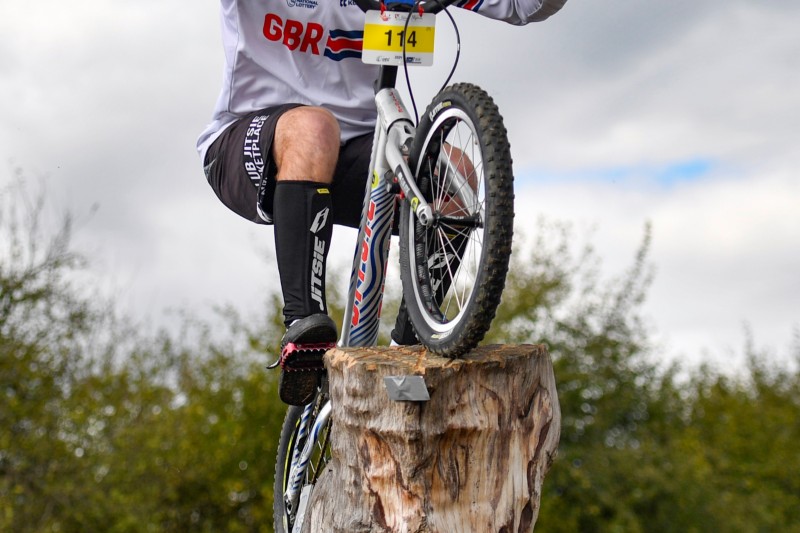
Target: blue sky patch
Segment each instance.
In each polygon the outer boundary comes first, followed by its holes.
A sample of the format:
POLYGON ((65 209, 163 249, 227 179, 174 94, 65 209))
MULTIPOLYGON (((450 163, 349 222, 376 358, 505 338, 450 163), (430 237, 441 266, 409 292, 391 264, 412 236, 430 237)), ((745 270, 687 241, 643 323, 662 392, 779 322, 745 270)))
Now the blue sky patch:
POLYGON ((715 164, 711 159, 697 158, 662 164, 644 164, 625 166, 588 168, 564 171, 537 169, 522 170, 518 177, 523 181, 546 182, 550 181, 567 182, 583 181, 617 183, 622 184, 653 184, 665 187, 670 187, 683 182, 689 182, 701 179, 711 174, 715 168, 715 164))
POLYGON ((655 177, 658 182, 664 185, 671 185, 677 182, 694 180, 699 179, 707 175, 711 172, 713 165, 710 160, 702 159, 694 159, 665 166, 655 172, 655 177))

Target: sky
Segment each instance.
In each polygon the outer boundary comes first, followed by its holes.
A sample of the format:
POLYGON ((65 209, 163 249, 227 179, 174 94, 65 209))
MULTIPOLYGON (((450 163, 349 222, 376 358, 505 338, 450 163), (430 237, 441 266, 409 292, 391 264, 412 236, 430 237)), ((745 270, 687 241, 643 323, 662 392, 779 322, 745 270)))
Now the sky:
MULTIPOLYGON (((642 311, 664 358, 691 363, 703 360, 722 368, 741 365, 748 330, 756 344, 777 358, 787 357, 800 325, 800 112, 800 4, 795 0, 748 2, 738 0, 569 0, 561 12, 544 22, 517 28, 469 13, 457 13, 462 42, 460 63, 454 80, 475 82, 492 94, 506 119, 514 160, 518 232, 533 233, 539 218, 571 224, 577 240, 591 240, 609 275, 618 275, 631 264, 647 223, 652 224, 654 280, 642 311)), ((92 285, 114 293, 124 311, 154 327, 175 325, 175 310, 187 309, 206 317, 213 306, 231 303, 246 314, 261 312, 268 291, 277 289, 271 229, 244 222, 221 205, 206 183, 194 148, 196 137, 209 120, 220 87, 222 59, 216 1, 94 0, 19 2, 3 0, 0 6, 0 187, 13 180, 19 169, 29 182, 46 190, 51 219, 69 211, 76 219, 75 247, 90 257, 92 285)), ((443 82, 454 52, 452 33, 445 19, 438 21, 436 66, 410 73, 420 107, 443 82)), ((332 269, 348 269, 355 234, 337 230, 332 269)))

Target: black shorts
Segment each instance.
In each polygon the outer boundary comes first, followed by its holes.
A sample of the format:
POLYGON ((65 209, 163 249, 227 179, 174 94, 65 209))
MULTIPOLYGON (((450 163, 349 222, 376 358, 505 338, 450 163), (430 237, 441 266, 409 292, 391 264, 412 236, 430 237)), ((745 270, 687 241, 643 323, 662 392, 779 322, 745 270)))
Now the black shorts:
MULTIPOLYGON (((215 140, 206 153, 204 164, 207 179, 218 198, 229 208, 242 217, 255 223, 268 224, 272 222, 272 209, 277 169, 272 160, 272 147, 277 121, 283 113, 299 105, 288 104, 256 111, 244 116, 230 126, 215 140)), ((368 134, 352 139, 341 146, 338 160, 331 186, 334 224, 357 227, 360 222, 372 148, 373 134, 368 134)))

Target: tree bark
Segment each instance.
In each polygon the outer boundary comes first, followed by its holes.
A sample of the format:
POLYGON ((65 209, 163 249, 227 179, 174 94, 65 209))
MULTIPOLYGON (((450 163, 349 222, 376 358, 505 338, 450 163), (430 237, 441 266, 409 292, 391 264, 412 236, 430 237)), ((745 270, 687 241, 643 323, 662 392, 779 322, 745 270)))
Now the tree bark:
POLYGON ((326 356, 333 410, 332 459, 311 495, 303 531, 312 533, 325 532, 531 532, 538 515, 543 479, 556 454, 560 431, 560 415, 552 363, 545 347, 538 345, 480 347, 461 359, 452 360, 433 356, 421 347, 332 349, 326 356), (385 376, 422 375, 430 393, 430 402, 390 401, 384 382, 385 376))

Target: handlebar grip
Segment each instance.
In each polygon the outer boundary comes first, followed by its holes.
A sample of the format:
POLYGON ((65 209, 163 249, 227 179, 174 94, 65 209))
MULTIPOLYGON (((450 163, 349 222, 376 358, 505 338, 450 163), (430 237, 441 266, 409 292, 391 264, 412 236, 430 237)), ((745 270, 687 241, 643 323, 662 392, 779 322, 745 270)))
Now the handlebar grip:
MULTIPOLYGON (((437 13, 458 0, 421 0, 420 3, 423 9, 427 13, 437 13)), ((354 0, 362 11, 373 10, 381 10, 381 0, 354 0)), ((397 7, 404 6, 406 12, 415 2, 403 1, 386 1, 387 7, 391 10, 399 10, 397 7)))

